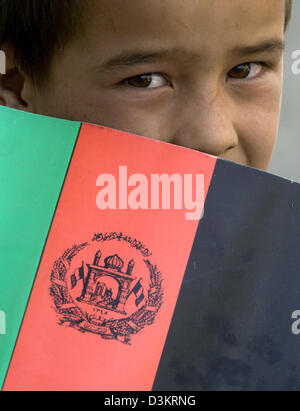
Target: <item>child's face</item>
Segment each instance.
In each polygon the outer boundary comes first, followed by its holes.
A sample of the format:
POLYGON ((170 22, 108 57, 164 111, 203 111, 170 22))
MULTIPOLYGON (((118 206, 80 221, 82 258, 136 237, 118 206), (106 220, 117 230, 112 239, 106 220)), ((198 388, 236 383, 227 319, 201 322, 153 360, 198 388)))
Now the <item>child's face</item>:
POLYGON ((25 85, 24 99, 30 102, 29 109, 37 113, 100 124, 188 147, 253 167, 266 169, 270 160, 278 128, 282 87, 282 52, 284 33, 284 0, 278 0, 101 0, 91 0, 86 15, 85 31, 68 43, 61 56, 57 55, 54 59, 48 80, 42 87, 35 91, 29 84, 25 85))

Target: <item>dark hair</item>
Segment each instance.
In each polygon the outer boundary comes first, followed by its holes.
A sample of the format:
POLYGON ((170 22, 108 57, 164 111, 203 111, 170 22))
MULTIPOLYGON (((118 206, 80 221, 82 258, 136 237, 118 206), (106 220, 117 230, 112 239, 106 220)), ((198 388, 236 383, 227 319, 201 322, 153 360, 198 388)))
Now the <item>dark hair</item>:
POLYGON ((12 57, 15 62, 33 82, 38 83, 46 76, 49 63, 54 51, 62 48, 80 28, 81 21, 81 17, 87 2, 82 0, 0 0, 0 46, 6 44, 12 49, 12 57))
POLYGON ((285 29, 286 29, 290 20, 292 11, 292 0, 285 0, 286 6, 285 4, 286 9, 285 16, 285 29))
MULTIPOLYGON (((0 0, 0 46, 7 44, 11 49, 13 54, 12 57, 27 76, 35 83, 41 82, 46 75, 50 60, 55 50, 63 48, 70 38, 81 28, 82 20, 82 16, 87 6, 87 1, 81 0, 0 0)), ((286 0, 286 8, 285 29, 291 17, 292 0, 286 0)))

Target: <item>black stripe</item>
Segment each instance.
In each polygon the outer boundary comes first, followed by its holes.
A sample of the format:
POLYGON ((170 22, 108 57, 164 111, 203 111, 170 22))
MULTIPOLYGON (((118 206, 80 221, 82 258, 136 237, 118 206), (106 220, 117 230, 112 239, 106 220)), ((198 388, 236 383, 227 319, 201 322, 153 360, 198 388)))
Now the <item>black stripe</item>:
POLYGON ((154 384, 153 390, 300 390, 300 337, 291 332, 292 312, 300 308, 300 185, 268 174, 218 159, 206 202, 204 218, 200 221, 176 308, 154 384))

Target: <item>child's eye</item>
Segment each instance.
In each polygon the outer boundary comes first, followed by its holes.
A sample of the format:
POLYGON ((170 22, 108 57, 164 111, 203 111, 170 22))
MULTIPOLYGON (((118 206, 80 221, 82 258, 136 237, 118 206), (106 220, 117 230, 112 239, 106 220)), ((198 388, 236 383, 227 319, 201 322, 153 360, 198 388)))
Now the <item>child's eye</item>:
POLYGON ((144 74, 132 77, 126 80, 125 79, 125 84, 127 84, 133 87, 140 88, 157 88, 165 86, 169 84, 168 80, 161 74, 155 73, 150 73, 148 74, 144 74))
POLYGON ((257 76, 263 71, 264 63, 245 63, 232 68, 228 73, 228 77, 232 79, 248 79, 253 78, 257 76))

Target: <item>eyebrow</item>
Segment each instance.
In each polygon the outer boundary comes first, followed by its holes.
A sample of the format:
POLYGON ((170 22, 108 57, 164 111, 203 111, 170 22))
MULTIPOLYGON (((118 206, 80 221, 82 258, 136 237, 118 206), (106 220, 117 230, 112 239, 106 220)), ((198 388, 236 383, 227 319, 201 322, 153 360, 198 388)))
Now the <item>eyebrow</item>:
POLYGON ((283 40, 275 38, 276 39, 272 39, 253 45, 247 46, 243 46, 235 47, 232 51, 233 54, 248 55, 267 53, 273 54, 278 53, 282 53, 285 49, 285 44, 283 40))
MULTIPOLYGON (((116 70, 140 64, 152 63, 164 59, 178 59, 179 57, 186 59, 189 53, 185 50, 175 48, 173 49, 165 49, 148 51, 136 50, 126 50, 116 55, 109 59, 100 66, 95 68, 97 72, 106 72, 116 70)), ((274 38, 254 45, 246 46, 240 46, 233 48, 230 52, 230 54, 244 56, 267 53, 272 54, 278 54, 284 52, 285 46, 283 40, 274 38)), ((192 58, 201 59, 201 54, 194 54, 192 58)))
POLYGON ((175 50, 167 50, 162 50, 152 51, 146 52, 148 51, 141 51, 137 50, 127 51, 122 52, 113 57, 100 66, 100 71, 108 71, 134 65, 146 63, 151 63, 159 60, 164 58, 168 58, 175 57, 182 53, 175 50))

